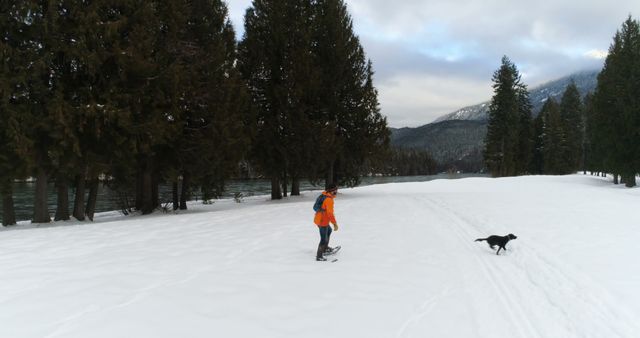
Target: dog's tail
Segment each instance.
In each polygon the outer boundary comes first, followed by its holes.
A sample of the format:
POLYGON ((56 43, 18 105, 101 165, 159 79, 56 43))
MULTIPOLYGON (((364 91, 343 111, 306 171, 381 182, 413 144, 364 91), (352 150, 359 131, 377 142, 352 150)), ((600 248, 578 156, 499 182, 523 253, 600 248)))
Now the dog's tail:
POLYGON ((486 238, 479 238, 475 240, 476 242, 480 241, 484 241, 488 239, 486 238))

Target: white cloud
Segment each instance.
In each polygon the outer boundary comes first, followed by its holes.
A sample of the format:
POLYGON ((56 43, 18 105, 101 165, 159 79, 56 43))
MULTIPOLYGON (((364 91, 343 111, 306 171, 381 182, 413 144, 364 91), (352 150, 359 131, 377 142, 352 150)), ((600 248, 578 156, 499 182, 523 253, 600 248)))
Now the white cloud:
POLYGON ((379 95, 379 100, 384 110, 383 112, 394 117, 389 123, 393 127, 400 127, 407 126, 416 127, 430 122, 443 115, 458 109, 464 106, 479 103, 490 97, 491 93, 490 79, 484 81, 458 77, 443 77, 424 74, 402 74, 378 83, 379 95))
POLYGON ((597 59, 601 60, 606 58, 608 54, 608 52, 604 50, 593 49, 593 50, 588 51, 583 55, 590 58, 597 59))
MULTIPOLYGON (((605 1, 564 0, 540 0, 535 3, 522 0, 404 0, 400 1, 378 0, 345 0, 354 22, 354 28, 376 70, 376 85, 379 91, 382 112, 387 115, 390 125, 399 127, 405 125, 416 126, 431 122, 434 118, 463 107, 490 99, 492 73, 498 68, 502 55, 508 55, 521 72, 526 83, 531 87, 585 69, 593 69, 600 66, 614 34, 630 13, 637 18, 640 13, 640 0, 616 0, 614 5, 605 1)), ((240 33, 245 9, 252 4, 250 0, 229 0, 231 18, 240 33)))

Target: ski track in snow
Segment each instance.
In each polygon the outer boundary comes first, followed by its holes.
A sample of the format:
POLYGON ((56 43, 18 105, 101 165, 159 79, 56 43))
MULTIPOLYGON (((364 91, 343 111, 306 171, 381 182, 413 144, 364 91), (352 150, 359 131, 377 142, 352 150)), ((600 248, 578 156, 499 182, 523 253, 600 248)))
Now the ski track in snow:
MULTIPOLYGON (((503 309, 508 310, 521 337, 549 337, 542 327, 538 327, 533 319, 542 313, 532 313, 532 309, 545 313, 546 320, 541 322, 544 326, 553 321, 565 324, 566 337, 617 337, 624 338, 633 337, 640 332, 640 327, 628 310, 616 303, 606 291, 598 287, 588 276, 577 271, 563 272, 569 268, 549 256, 526 244, 520 244, 517 239, 507 245, 508 252, 501 251, 501 255, 514 259, 506 262, 501 262, 501 266, 507 265, 506 269, 499 269, 478 254, 473 255, 476 261, 493 285, 503 305, 503 309), (547 302, 543 312, 535 307, 528 309, 522 305, 532 298, 547 302), (519 246, 518 256, 512 254, 515 246, 519 246), (597 291, 595 295, 587 294, 584 290, 597 291), (574 325, 587 325, 590 329, 579 328, 574 325)), ((490 227, 476 220, 472 221, 446 204, 426 197, 425 202, 432 205, 432 210, 444 210, 451 221, 452 228, 466 247, 476 251, 479 244, 486 248, 486 242, 473 243, 474 235, 486 232, 490 227)))
MULTIPOLYGON (((101 312, 108 312, 123 308, 152 295, 153 291, 159 290, 188 282, 198 277, 203 273, 212 271, 214 268, 211 267, 207 268, 202 268, 185 278, 175 280, 171 279, 163 282, 158 282, 153 284, 133 291, 133 295, 128 299, 111 306, 102 308, 97 306, 92 306, 53 323, 57 328, 51 333, 44 337, 47 338, 64 337, 65 330, 76 322, 81 321, 84 316, 101 312)), ((237 247, 241 248, 224 255, 226 256, 221 265, 227 268, 231 267, 239 261, 264 248, 283 235, 283 231, 275 231, 266 236, 261 236, 257 239, 254 237, 249 237, 246 243, 238 243, 237 247)), ((254 215, 262 216, 266 216, 286 207, 273 205, 268 207, 263 207, 258 210, 254 210, 254 215)), ((235 214, 230 216, 220 217, 216 221, 220 222, 234 224, 244 217, 242 214, 235 214)), ((245 241, 245 238, 238 238, 234 236, 235 240, 245 241)), ((220 272, 224 272, 225 269, 215 268, 220 272)))
MULTIPOLYGON (((509 287, 505 285, 501 278, 506 276, 511 272, 507 271, 499 271, 488 264, 476 254, 471 254, 478 264, 486 278, 490 281, 496 292, 495 293, 500 299, 500 301, 503 305, 503 309, 507 311, 512 319, 507 325, 514 325, 521 337, 542 337, 528 318, 525 311, 517 300, 513 295, 509 287)), ((454 225, 451 228, 455 233, 460 241, 471 251, 476 249, 470 239, 474 237, 464 228, 470 224, 458 217, 452 210, 448 209, 442 204, 435 203, 433 199, 425 198, 425 202, 430 206, 431 210, 435 212, 439 209, 445 208, 447 216, 453 221, 450 224, 454 225), (434 207, 435 204, 441 208, 434 207)))
POLYGON ((452 288, 450 287, 445 287, 442 291, 432 296, 427 297, 425 301, 421 304, 419 308, 413 312, 411 316, 404 322, 396 335, 396 338, 401 338, 410 337, 410 328, 420 322, 423 318, 431 313, 437 305, 437 301, 442 298, 446 298, 450 293, 452 288))

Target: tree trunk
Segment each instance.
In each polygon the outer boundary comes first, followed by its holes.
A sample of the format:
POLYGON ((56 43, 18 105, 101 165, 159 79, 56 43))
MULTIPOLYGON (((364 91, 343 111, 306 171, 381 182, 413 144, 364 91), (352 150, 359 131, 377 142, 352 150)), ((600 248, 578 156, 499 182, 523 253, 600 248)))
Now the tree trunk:
POLYGON ((291 195, 292 196, 300 196, 300 183, 298 178, 292 178, 291 195))
POLYGON ((333 173, 332 182, 333 184, 338 185, 340 181, 339 175, 340 161, 339 159, 333 163, 333 167, 332 172, 333 173))
POLYGON ((172 200, 173 210, 178 210, 179 208, 179 203, 178 186, 178 182, 176 178, 173 182, 172 187, 172 200))
POLYGON ((613 174, 613 183, 617 185, 618 183, 619 185, 618 175, 619 174, 613 174))
POLYGON ((180 207, 179 205, 180 210, 187 210, 187 203, 190 199, 190 174, 187 172, 183 172, 182 186, 181 190, 180 199, 180 207))
POLYGON ((129 204, 129 200, 128 193, 126 192, 119 192, 118 195, 120 205, 122 213, 125 215, 127 215, 131 212, 131 208, 129 204))
POLYGON ((135 206, 136 210, 142 210, 143 206, 143 181, 144 176, 143 169, 139 168, 137 174, 136 185, 135 206))
POLYGON ((324 189, 326 190, 333 182, 334 184, 334 169, 333 162, 331 162, 328 167, 328 169, 325 181, 325 185, 324 189))
POLYGON ((93 221, 97 199, 97 195, 99 186, 99 180, 97 177, 93 177, 95 178, 92 178, 89 184, 89 195, 87 203, 86 211, 86 215, 89 220, 93 221))
POLYGON ((85 208, 84 210, 85 202, 84 204, 85 198, 85 176, 84 172, 81 174, 76 176, 76 184, 74 202, 73 217, 82 222, 85 218, 85 208))
POLYGON ((274 177, 272 178, 271 179, 271 199, 273 200, 277 200, 282 199, 282 195, 280 190, 280 186, 278 178, 274 177))
MULTIPOLYGON (((152 174, 150 166, 147 165, 143 173, 142 182, 142 214, 144 215, 152 213, 154 209, 153 202, 153 181, 152 174)), ((147 160, 147 164, 150 162, 147 160)))
POLYGON ((288 178, 286 172, 286 170, 281 181, 282 190, 282 194, 285 199, 287 197, 288 189, 288 178))
POLYGON ((627 175, 624 180, 625 186, 628 187, 635 187, 636 185, 636 179, 635 175, 627 175))
POLYGON ((48 212, 47 187, 48 175, 45 170, 41 165, 37 170, 36 179, 36 186, 34 206, 34 212, 33 216, 32 223, 48 223, 51 221, 49 211, 48 212))
POLYGON ((152 205, 154 209, 159 207, 160 206, 159 195, 159 179, 158 174, 154 173, 151 175, 152 179, 152 205))
POLYGON ((63 175, 59 175, 56 181, 57 193, 57 204, 56 213, 54 219, 56 221, 65 220, 65 221, 70 219, 69 212, 69 207, 68 184, 67 180, 63 175))
POLYGON ((15 225, 16 223, 15 211, 12 193, 12 183, 10 179, 9 181, 2 186, 0 190, 1 190, 3 210, 2 219, 2 225, 4 226, 15 225))

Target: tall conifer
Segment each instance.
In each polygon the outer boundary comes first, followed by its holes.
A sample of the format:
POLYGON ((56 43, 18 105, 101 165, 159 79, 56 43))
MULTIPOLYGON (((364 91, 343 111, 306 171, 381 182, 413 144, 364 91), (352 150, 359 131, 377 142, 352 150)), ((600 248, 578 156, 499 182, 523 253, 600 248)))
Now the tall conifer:
POLYGON ((631 187, 636 185, 636 175, 640 170, 640 144, 637 132, 640 128, 640 80, 640 26, 639 22, 629 17, 615 35, 602 71, 598 77, 598 83, 593 100, 593 107, 594 111, 591 122, 593 140, 591 144, 594 153, 601 157, 599 161, 609 172, 620 174, 626 186, 631 187))
POLYGON ((582 146, 583 130, 582 115, 583 109, 580 96, 576 84, 572 81, 565 90, 560 103, 560 111, 562 122, 562 128, 564 135, 564 140, 565 144, 563 146, 565 153, 563 157, 565 164, 565 172, 570 173, 574 172, 579 168, 582 155, 582 146))
POLYGON ((352 20, 345 4, 342 0, 320 0, 315 3, 315 44, 314 53, 321 76, 319 96, 321 105, 318 111, 318 118, 326 122, 324 130, 318 131, 323 152, 318 152, 318 160, 325 163, 319 163, 317 168, 326 168, 324 174, 327 184, 333 182, 349 185, 356 185, 365 161, 387 147, 389 135, 387 129, 380 126, 386 126, 386 119, 380 114, 377 99, 377 93, 373 85, 373 69, 366 57, 358 37, 354 33, 352 20))
POLYGON ((507 57, 503 56, 501 67, 493 74, 493 83, 494 93, 489 110, 489 120, 484 153, 485 162, 488 170, 494 177, 511 176, 522 174, 528 169, 531 156, 531 133, 530 128, 531 114, 531 108, 526 87, 521 81, 519 73, 515 65, 507 57))
POLYGON ((540 113, 543 120, 543 152, 544 174, 558 175, 566 173, 566 161, 564 156, 566 156, 565 137, 562 118, 559 106, 552 97, 548 97, 540 113))

